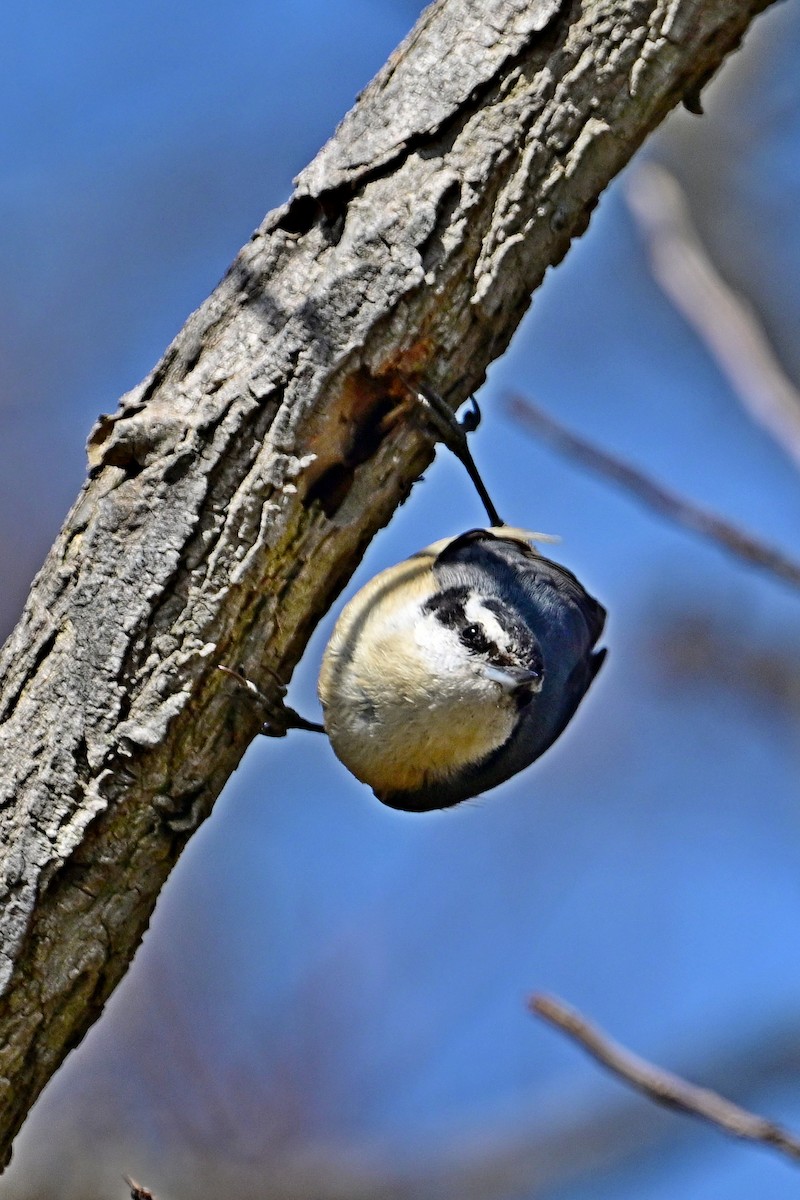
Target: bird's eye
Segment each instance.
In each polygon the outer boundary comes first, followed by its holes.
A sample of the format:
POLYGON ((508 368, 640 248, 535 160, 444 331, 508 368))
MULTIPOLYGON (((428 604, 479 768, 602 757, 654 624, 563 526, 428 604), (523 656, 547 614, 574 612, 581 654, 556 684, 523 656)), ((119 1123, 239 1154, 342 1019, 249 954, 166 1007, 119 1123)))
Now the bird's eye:
POLYGON ((493 648, 493 645, 488 638, 482 626, 476 623, 472 623, 465 626, 461 631, 460 638, 467 648, 473 651, 483 653, 493 648))

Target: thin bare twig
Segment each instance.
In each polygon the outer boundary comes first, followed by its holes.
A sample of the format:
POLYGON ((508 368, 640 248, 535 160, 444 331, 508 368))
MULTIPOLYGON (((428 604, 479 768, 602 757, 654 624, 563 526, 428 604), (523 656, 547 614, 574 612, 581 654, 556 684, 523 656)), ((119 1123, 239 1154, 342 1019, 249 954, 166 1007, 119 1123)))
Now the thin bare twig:
POLYGON ((725 550, 752 565, 767 571, 796 588, 800 587, 800 563, 775 548, 746 532, 726 519, 681 497, 650 478, 641 471, 568 430, 552 417, 526 399, 514 394, 509 400, 509 410, 526 428, 546 440, 559 451, 625 488, 655 511, 713 542, 725 550))
POLYGON ((131 1200, 156 1200, 152 1192, 128 1176, 123 1174, 123 1179, 130 1190, 131 1200))
POLYGON ((693 226, 684 194, 675 178, 665 168, 649 162, 632 171, 624 191, 630 211, 645 242, 653 277, 705 346, 751 417, 766 430, 795 462, 800 465, 800 392, 787 376, 753 308, 720 277, 693 226))
POLYGON ((777 1150, 795 1162, 800 1162, 800 1140, 775 1123, 745 1110, 710 1090, 696 1086, 642 1059, 614 1042, 574 1010, 555 997, 535 995, 529 1001, 529 1009, 533 1014, 542 1018, 580 1044, 590 1055, 620 1078, 658 1104, 678 1110, 707 1121, 731 1136, 755 1142, 777 1150))

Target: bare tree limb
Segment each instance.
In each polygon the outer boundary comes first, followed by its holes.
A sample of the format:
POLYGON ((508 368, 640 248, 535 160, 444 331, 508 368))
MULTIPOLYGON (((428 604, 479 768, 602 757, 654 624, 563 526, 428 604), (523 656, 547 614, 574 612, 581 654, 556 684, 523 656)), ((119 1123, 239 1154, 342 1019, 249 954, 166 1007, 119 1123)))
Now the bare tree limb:
POLYGON ((602 189, 674 104, 697 93, 769 0, 546 0, 437 0, 363 95, 283 206, 265 219, 207 302, 192 315, 151 375, 94 428, 89 447, 91 474, 35 583, 23 616, 0 657, 0 886, 0 1161, 33 1100, 71 1047, 81 1039, 128 966, 165 878, 260 727, 259 713, 216 667, 237 666, 276 704, 316 622, 342 588, 368 541, 387 520, 431 455, 430 440, 402 412, 398 371, 425 380, 456 403, 479 384, 489 362, 503 351, 544 274, 583 229, 602 189))
POLYGON ((580 1045, 603 1066, 659 1105, 670 1107, 707 1121, 733 1137, 758 1143, 777 1150, 795 1162, 800 1162, 800 1140, 773 1122, 748 1112, 712 1091, 692 1084, 638 1057, 614 1042, 577 1012, 557 998, 536 994, 529 1001, 529 1010, 560 1030, 580 1045))
POLYGON ((533 433, 543 438, 560 452, 624 488, 649 507, 679 525, 710 540, 728 553, 771 574, 796 588, 800 588, 800 563, 741 529, 726 519, 679 496, 634 467, 572 432, 529 400, 515 395, 509 398, 508 406, 511 415, 533 433))
POLYGON ((151 1191, 131 1178, 123 1174, 123 1179, 130 1190, 130 1194, 131 1200, 157 1200, 151 1191))
POLYGON ((694 229, 685 197, 676 179, 664 168, 652 162, 640 165, 627 180, 625 192, 628 206, 645 241, 653 277, 708 350, 749 415, 774 438, 796 465, 800 463, 800 393, 786 374, 753 308, 721 278, 694 229))

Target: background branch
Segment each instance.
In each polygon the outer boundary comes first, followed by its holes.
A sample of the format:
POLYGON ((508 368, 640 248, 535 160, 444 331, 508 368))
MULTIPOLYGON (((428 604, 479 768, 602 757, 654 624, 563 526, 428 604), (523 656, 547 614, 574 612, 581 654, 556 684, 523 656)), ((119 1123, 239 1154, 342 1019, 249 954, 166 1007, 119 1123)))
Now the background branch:
POLYGON ((699 534, 734 556, 773 575, 796 588, 800 588, 800 563, 741 529, 726 519, 679 496, 634 467, 569 430, 554 418, 529 400, 513 394, 508 401, 509 413, 526 428, 546 441, 560 452, 622 487, 653 510, 690 531, 699 534))
POLYGON ((238 663, 264 692, 277 699, 318 619, 347 580, 368 541, 387 520, 431 455, 427 437, 403 417, 398 371, 426 380, 456 403, 479 384, 490 361, 504 350, 538 283, 583 229, 602 189, 675 103, 696 94, 768 0, 627 0, 568 7, 556 0, 441 0, 430 8, 299 182, 289 203, 266 218, 207 302, 191 317, 151 374, 94 428, 89 447, 91 474, 35 583, 23 616, 0 657, 0 882, 0 1159, 39 1090, 92 1023, 132 958, 163 882, 259 727, 259 716, 216 667, 238 663))
POLYGON ((800 464, 800 393, 786 374, 752 306, 721 278, 691 222, 688 204, 678 181, 664 167, 648 162, 639 166, 626 182, 625 194, 628 206, 646 246, 653 277, 707 349, 751 418, 767 431, 796 464, 800 464))
POLYGON ((795 1162, 800 1161, 800 1140, 773 1122, 748 1112, 712 1091, 692 1084, 638 1057, 614 1042, 577 1012, 555 997, 536 995, 529 1000, 530 1011, 567 1035, 610 1071, 657 1103, 705 1120, 735 1138, 756 1142, 779 1151, 795 1162))
POLYGON ((156 1200, 156 1198, 150 1190, 126 1175, 123 1175, 123 1179, 130 1190, 130 1194, 131 1200, 156 1200))

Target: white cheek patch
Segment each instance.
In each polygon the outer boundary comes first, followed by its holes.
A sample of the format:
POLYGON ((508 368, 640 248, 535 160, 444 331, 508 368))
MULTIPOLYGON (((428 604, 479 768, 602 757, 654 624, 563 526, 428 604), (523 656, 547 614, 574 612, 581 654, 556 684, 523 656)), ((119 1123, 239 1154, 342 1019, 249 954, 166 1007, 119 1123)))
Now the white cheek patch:
POLYGON ((468 622, 480 625, 485 631, 488 638, 501 650, 509 650, 510 640, 509 636, 493 613, 485 607, 478 596, 472 595, 467 601, 464 611, 468 622))
POLYGON ((397 609, 384 621, 383 642, 390 647, 393 672, 412 680, 421 693, 463 677, 470 672, 468 656, 456 633, 443 626, 433 613, 424 611, 421 603, 416 600, 397 609))
POLYGON ((414 626, 414 640, 422 652, 422 658, 431 677, 445 677, 467 670, 467 657, 458 637, 454 632, 443 626, 432 613, 419 614, 414 626))

